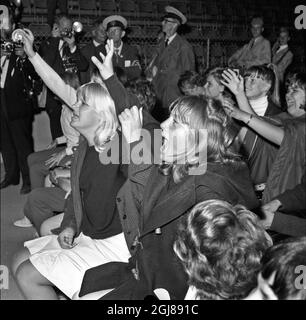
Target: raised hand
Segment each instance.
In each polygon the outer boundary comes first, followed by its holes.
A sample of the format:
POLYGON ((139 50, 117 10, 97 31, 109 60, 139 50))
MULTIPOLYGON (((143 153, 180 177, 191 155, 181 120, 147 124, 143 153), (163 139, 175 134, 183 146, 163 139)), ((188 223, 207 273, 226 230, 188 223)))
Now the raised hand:
POLYGON ((22 32, 22 41, 24 45, 24 50, 28 57, 31 58, 35 55, 35 52, 33 48, 34 40, 34 36, 31 30, 27 29, 23 29, 22 32))
POLYGON ((121 123, 121 129, 124 136, 128 143, 131 143, 139 140, 141 136, 141 132, 143 121, 142 107, 141 109, 139 109, 135 106, 133 106, 133 107, 129 109, 125 109, 118 117, 121 123))
POLYGON ((102 53, 100 53, 103 63, 100 62, 95 56, 91 57, 92 62, 95 64, 99 71, 103 80, 104 79, 105 80, 111 77, 114 73, 112 59, 114 51, 114 44, 112 39, 108 39, 105 47, 107 53, 105 57, 102 53))
POLYGON ((234 95, 238 95, 239 94, 244 93, 244 80, 242 76, 241 75, 237 75, 233 70, 229 69, 226 69, 222 74, 223 80, 221 80, 221 83, 229 89, 234 95))

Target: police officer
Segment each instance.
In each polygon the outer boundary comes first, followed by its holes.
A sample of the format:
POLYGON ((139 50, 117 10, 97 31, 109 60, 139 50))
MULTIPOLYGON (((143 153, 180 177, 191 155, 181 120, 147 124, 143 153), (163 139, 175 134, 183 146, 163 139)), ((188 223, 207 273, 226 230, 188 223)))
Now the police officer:
POLYGON ((160 41, 157 49, 157 53, 150 64, 152 67, 152 80, 160 105, 158 113, 153 115, 159 120, 163 121, 168 117, 170 104, 180 95, 180 91, 178 87, 178 81, 181 75, 188 71, 193 71, 195 68, 195 59, 192 47, 187 40, 178 35, 177 31, 179 27, 187 22, 186 17, 177 9, 171 6, 167 6, 165 9, 165 15, 162 22, 162 30, 164 34, 164 39, 160 41))
POLYGON ((141 68, 139 58, 139 54, 136 47, 131 46, 127 44, 122 41, 126 33, 125 31, 127 27, 127 20, 121 16, 117 15, 113 15, 104 19, 103 26, 107 33, 107 37, 114 40, 114 47, 113 64, 115 69, 123 70, 126 75, 128 80, 131 80, 139 78, 141 74, 141 68))

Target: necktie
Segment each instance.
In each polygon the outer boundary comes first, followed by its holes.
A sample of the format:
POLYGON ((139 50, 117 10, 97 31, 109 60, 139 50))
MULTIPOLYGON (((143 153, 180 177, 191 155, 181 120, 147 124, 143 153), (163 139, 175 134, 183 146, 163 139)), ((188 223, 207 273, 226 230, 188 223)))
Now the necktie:
POLYGON ((254 47, 255 43, 255 39, 253 38, 250 43, 250 49, 252 49, 254 47))
POLYGON ((167 47, 169 43, 169 39, 166 39, 165 42, 165 47, 167 47))

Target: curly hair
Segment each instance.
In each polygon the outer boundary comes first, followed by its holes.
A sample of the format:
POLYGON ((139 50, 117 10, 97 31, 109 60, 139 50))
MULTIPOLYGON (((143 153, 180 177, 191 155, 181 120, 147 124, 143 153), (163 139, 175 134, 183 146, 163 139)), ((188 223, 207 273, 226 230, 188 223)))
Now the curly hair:
POLYGON ((205 83, 205 79, 201 75, 196 72, 192 71, 187 71, 181 75, 178 81, 178 87, 183 94, 187 95, 191 95, 190 93, 193 89, 201 87, 202 88, 204 87, 205 83))
MULTIPOLYGON (((179 123, 186 124, 189 128, 194 130, 197 135, 195 150, 198 150, 193 160, 187 159, 184 164, 179 164, 175 163, 169 164, 163 164, 159 167, 163 175, 173 174, 174 181, 177 183, 185 176, 189 174, 191 168, 195 168, 202 164, 210 162, 217 163, 232 163, 241 159, 238 155, 232 152, 230 147, 235 137, 230 129, 231 119, 228 117, 219 101, 199 96, 184 96, 179 98, 171 104, 170 108, 172 117, 179 123), (199 155, 205 153, 205 159, 200 159, 199 155), (202 135, 205 131, 206 135, 202 135)), ((187 155, 188 150, 185 151, 187 155)))
POLYGON ((99 83, 95 82, 91 82, 81 86, 77 91, 77 97, 78 102, 89 105, 94 108, 102 120, 109 121, 114 129, 114 131, 110 137, 101 136, 99 130, 97 130, 94 140, 95 149, 99 152, 102 152, 105 148, 105 142, 114 136, 119 125, 118 119, 116 113, 115 106, 114 102, 104 84, 99 83))
POLYGON ((176 254, 181 261, 189 278, 189 284, 195 287, 197 292, 197 298, 204 299, 226 300, 229 299, 240 299, 246 297, 251 290, 256 286, 257 275, 261 267, 260 261, 265 251, 271 244, 271 242, 264 230, 255 214, 247 210, 242 206, 233 206, 225 201, 217 200, 209 200, 200 203, 195 206, 179 226, 178 237, 174 244, 174 250, 176 254))
POLYGON ((278 299, 282 300, 291 299, 298 296, 300 300, 306 300, 306 289, 299 289, 294 285, 298 275, 295 271, 297 266, 306 266, 306 237, 288 239, 268 249, 265 253, 262 259, 262 267, 261 274, 264 279, 269 279, 272 274, 276 271, 274 282, 271 287, 278 299))
POLYGON ((136 79, 138 80, 129 81, 126 85, 126 87, 127 91, 133 94, 137 97, 140 104, 144 109, 150 113, 151 113, 153 109, 155 106, 157 99, 155 91, 153 84, 149 81, 145 79, 136 79))

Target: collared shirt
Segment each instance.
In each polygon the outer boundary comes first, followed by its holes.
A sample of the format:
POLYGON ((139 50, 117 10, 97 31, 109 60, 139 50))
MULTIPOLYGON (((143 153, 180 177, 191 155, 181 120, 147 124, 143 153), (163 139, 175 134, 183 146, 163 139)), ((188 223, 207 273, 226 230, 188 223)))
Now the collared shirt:
POLYGON ((168 41, 168 45, 171 43, 177 34, 176 32, 175 34, 168 38, 166 38, 170 41, 168 41))
POLYGON ((287 48, 288 48, 288 44, 280 46, 276 52, 277 53, 287 48))
POLYGON ((121 45, 117 48, 114 47, 114 52, 116 55, 116 52, 118 56, 121 56, 122 46, 123 48, 123 43, 121 40, 121 45))
POLYGON ((9 61, 9 56, 2 56, 1 59, 1 83, 0 87, 3 88, 4 88, 5 83, 8 69, 9 61))
POLYGON ((96 48, 97 47, 102 44, 98 42, 93 39, 92 42, 93 40, 93 44, 96 48))

